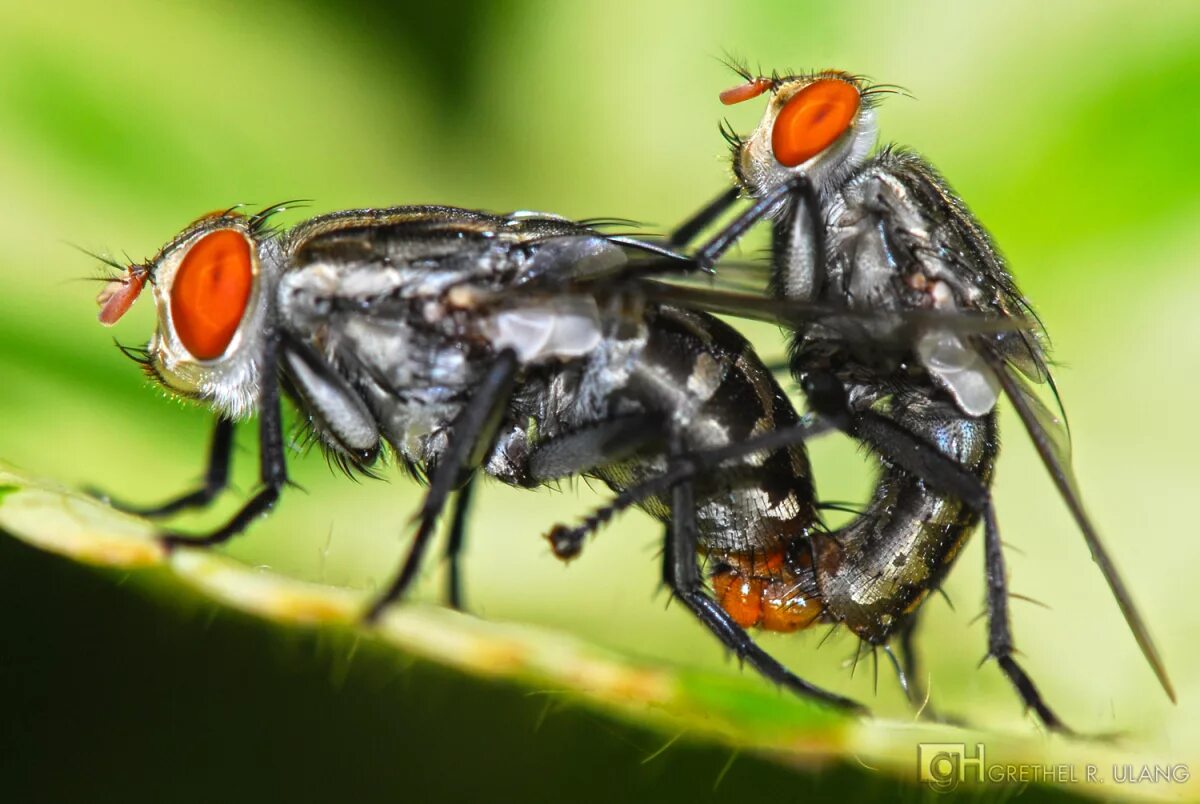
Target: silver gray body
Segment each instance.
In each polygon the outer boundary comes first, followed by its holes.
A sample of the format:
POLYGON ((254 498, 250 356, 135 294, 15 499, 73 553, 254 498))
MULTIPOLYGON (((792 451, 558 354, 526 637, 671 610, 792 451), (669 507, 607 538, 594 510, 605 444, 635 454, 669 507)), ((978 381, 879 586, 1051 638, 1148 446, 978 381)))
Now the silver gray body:
MULTIPOLYGON (((640 302, 635 295, 603 292, 603 278, 627 262, 624 246, 580 225, 545 216, 496 216, 438 206, 341 213, 300 224, 284 237, 275 294, 287 381, 322 443, 350 460, 370 463, 383 441, 417 474, 428 475, 454 437, 451 425, 502 349, 513 350, 520 360, 520 378, 493 446, 480 468, 505 483, 529 487, 575 473, 595 476, 619 491, 667 469, 667 444, 673 439, 688 452, 723 446, 798 421, 782 390, 739 335, 710 316, 640 302), (632 443, 614 422, 647 422, 654 433, 643 443, 632 443), (543 446, 563 439, 570 446, 546 451, 543 446)), ((696 483, 699 542, 706 551, 754 554, 807 534, 816 521, 808 462, 800 446, 746 457, 696 483)), ((653 497, 643 507, 663 521, 670 507, 653 497)))

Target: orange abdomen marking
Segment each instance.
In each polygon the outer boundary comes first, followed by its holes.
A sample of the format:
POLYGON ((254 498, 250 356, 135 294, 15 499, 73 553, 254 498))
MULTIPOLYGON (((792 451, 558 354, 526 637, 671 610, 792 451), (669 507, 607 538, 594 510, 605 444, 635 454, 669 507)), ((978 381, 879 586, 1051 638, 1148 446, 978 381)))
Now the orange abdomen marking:
POLYGON ((171 315, 175 330, 182 344, 196 359, 209 360, 219 357, 226 351, 244 315, 253 284, 253 271, 249 242, 239 230, 221 229, 203 237, 188 251, 175 275, 171 290, 171 315))
POLYGON ((718 570, 712 577, 712 583, 717 602, 743 628, 758 627, 772 631, 791 632, 808 627, 816 621, 823 610, 820 598, 803 593, 801 580, 785 567, 782 554, 774 554, 764 557, 722 556, 730 565, 718 570))
POLYGON ((713 575, 712 582, 717 602, 742 628, 750 628, 757 625, 762 617, 762 580, 741 577, 736 571, 726 570, 713 575))

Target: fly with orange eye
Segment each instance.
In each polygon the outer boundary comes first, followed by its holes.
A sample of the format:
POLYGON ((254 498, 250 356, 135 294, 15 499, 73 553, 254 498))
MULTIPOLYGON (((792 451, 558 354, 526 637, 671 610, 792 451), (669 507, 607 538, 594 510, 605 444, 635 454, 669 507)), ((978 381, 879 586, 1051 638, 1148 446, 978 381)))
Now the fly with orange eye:
POLYGON ((231 539, 274 505, 287 482, 280 404, 282 394, 294 401, 308 432, 338 464, 367 474, 385 452, 428 484, 405 563, 390 585, 363 612, 369 622, 410 588, 444 508, 455 502, 448 552, 450 604, 460 606, 457 565, 471 480, 480 474, 526 489, 577 476, 602 480, 617 496, 640 479, 668 480, 654 495, 624 502, 641 507, 665 524, 663 578, 678 600, 726 646, 768 679, 792 692, 852 712, 865 711, 858 703, 805 681, 767 654, 738 623, 756 622, 777 630, 799 630, 817 622, 823 610, 815 596, 797 596, 798 582, 809 592, 813 563, 806 553, 784 550, 807 547, 819 513, 803 444, 762 445, 751 454, 710 460, 703 476, 672 479, 672 467, 688 453, 719 446, 743 453, 745 443, 800 423, 782 388, 739 333, 713 316, 655 302, 625 275, 683 261, 670 250, 554 216, 526 212, 503 216, 449 207, 401 207, 329 213, 282 232, 257 233, 242 215, 206 217, 175 238, 151 262, 159 327, 146 350, 153 377, 172 390, 215 408, 217 415, 204 487, 156 507, 125 509, 158 517, 209 504, 227 486, 234 419, 257 413, 261 487, 226 524, 205 535, 160 531, 163 545, 216 545, 231 539), (714 600, 700 566, 701 558, 729 568, 714 600))
POLYGON ((278 203, 252 215, 242 215, 236 207, 200 217, 167 243, 147 263, 129 266, 124 277, 111 281, 99 297, 101 323, 114 325, 130 308, 147 284, 153 284, 159 326, 146 347, 117 346, 123 353, 142 366, 147 375, 177 395, 211 405, 217 413, 206 482, 200 489, 156 507, 120 506, 144 516, 164 516, 209 503, 225 488, 234 421, 258 414, 261 446, 260 488, 226 525, 198 539, 166 533, 161 541, 168 547, 181 542, 199 545, 219 543, 244 529, 249 522, 272 507, 287 479, 277 384, 274 378, 277 346, 268 323, 268 310, 256 286, 260 278, 258 253, 262 242, 274 234, 269 220, 286 206, 278 203))
MULTIPOLYGON (((856 119, 863 99, 861 82, 852 76, 829 72, 827 77, 818 78, 802 86, 790 96, 783 99, 772 128, 771 143, 773 155, 782 166, 795 167, 817 155, 848 131, 856 119)), ((787 79, 759 77, 720 93, 719 100, 727 106, 755 98, 769 90, 777 93, 780 87, 795 84, 787 79)))
MULTIPOLYGON (((837 71, 764 79, 737 69, 746 83, 720 94, 723 104, 742 102, 771 91, 761 122, 749 136, 721 132, 732 145, 736 183, 683 223, 666 242, 672 248, 684 248, 746 195, 751 202, 691 253, 696 269, 708 270, 759 221, 771 222, 773 238, 769 285, 779 322, 791 322, 789 368, 816 419, 842 432, 877 459, 878 479, 862 518, 831 535, 835 548, 825 553, 817 536, 813 564, 823 615, 843 624, 869 646, 886 647, 893 638, 900 642, 908 683, 901 682, 915 705, 928 712, 911 639, 922 603, 939 586, 970 533, 982 523, 987 576, 988 653, 1025 703, 1050 730, 1069 731, 1014 655, 1003 549, 991 488, 999 447, 997 407, 1002 395, 1010 401, 1076 524, 1148 664, 1169 699, 1176 698, 1163 659, 1082 502, 1071 465, 1069 432, 1052 377, 1043 328, 985 229, 931 164, 910 150, 889 146, 875 151, 874 107, 877 96, 904 91, 837 71), (897 311, 978 315, 1015 325, 1007 331, 953 332, 934 322, 886 348, 884 338, 866 346, 798 315, 812 304, 876 318, 875 328, 897 311), (1042 402, 1034 386, 1042 384, 1058 410, 1042 402)), ((736 592, 728 605, 745 621, 761 618, 762 590, 778 578, 763 572, 768 581, 727 585, 736 592)), ((698 309, 760 319, 766 300, 710 292, 698 309)), ((795 428, 792 438, 806 438, 808 428, 795 428)))
POLYGON ((252 215, 242 215, 243 204, 210 212, 198 217, 153 258, 144 264, 121 265, 114 260, 84 251, 124 274, 109 280, 97 298, 99 322, 111 327, 125 315, 149 283, 154 283, 156 271, 171 253, 184 253, 183 262, 172 275, 171 314, 178 338, 192 356, 199 360, 215 360, 228 348, 246 311, 253 288, 255 269, 254 247, 258 239, 273 232, 271 219, 280 212, 305 206, 306 199, 275 203, 252 215))
POLYGON ((667 525, 662 578, 683 605, 725 645, 771 681, 793 692, 852 712, 863 711, 858 703, 805 681, 770 656, 738 624, 752 621, 777 630, 798 630, 816 624, 823 610, 811 588, 814 563, 806 552, 819 513, 803 444, 768 445, 729 460, 710 456, 704 476, 662 484, 652 497, 624 498, 622 492, 640 478, 670 479, 672 463, 685 453, 721 445, 744 454, 744 443, 799 424, 785 393, 742 336, 713 316, 653 302, 648 288, 626 282, 625 272, 683 262, 669 250, 554 216, 527 212, 502 216, 448 207, 400 207, 329 213, 282 232, 256 233, 248 218, 231 214, 202 219, 175 238, 151 261, 159 328, 143 354, 126 349, 164 387, 214 408, 217 414, 204 486, 158 506, 124 509, 159 518, 211 503, 226 487, 235 419, 257 414, 261 487, 226 524, 204 535, 161 530, 164 545, 216 545, 235 537, 275 504, 287 482, 280 400, 285 395, 295 403, 306 433, 338 467, 369 475, 383 453, 429 483, 405 564, 363 614, 373 620, 412 584, 443 509, 455 504, 448 548, 450 604, 461 607, 458 564, 472 479, 480 473, 526 490, 577 475, 607 483, 625 507, 640 506, 667 525), (709 593, 699 562, 702 558, 729 571, 712 577, 720 602, 709 593))

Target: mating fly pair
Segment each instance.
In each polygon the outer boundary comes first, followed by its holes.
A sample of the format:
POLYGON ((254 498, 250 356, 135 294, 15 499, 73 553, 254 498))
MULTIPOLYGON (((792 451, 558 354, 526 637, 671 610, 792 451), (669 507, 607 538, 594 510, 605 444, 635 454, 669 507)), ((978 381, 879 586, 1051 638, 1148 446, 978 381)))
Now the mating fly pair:
POLYGON ((990 653, 1049 727, 1062 727, 1011 655, 1002 555, 988 490, 997 449, 994 406, 1001 388, 1011 397, 1068 499, 1148 658, 1166 681, 1148 637, 1073 494, 1065 452, 1048 414, 1017 376, 1048 380, 1041 343, 1027 327, 1029 312, 985 233, 932 170, 915 156, 889 151, 867 160, 874 138, 871 89, 850 76, 833 73, 786 79, 754 79, 725 97, 737 100, 772 92, 764 124, 735 149, 738 184, 684 225, 665 248, 543 214, 497 216, 442 206, 334 212, 280 233, 268 225, 273 208, 249 217, 232 210, 202 218, 103 292, 101 320, 113 324, 150 282, 158 311, 158 330, 139 359, 169 390, 207 403, 218 415, 205 487, 146 513, 167 514, 212 500, 225 484, 233 420, 259 414, 262 487, 227 524, 204 537, 164 533, 167 544, 224 542, 273 505, 286 481, 279 390, 294 399, 324 449, 345 466, 367 469, 385 445, 429 486, 408 559, 369 617, 402 594, 415 577, 441 511, 458 491, 448 550, 454 580, 472 481, 479 471, 523 488, 574 475, 598 477, 618 493, 614 503, 577 528, 555 528, 550 541, 560 556, 576 555, 587 532, 620 508, 636 504, 667 523, 663 581, 723 642, 776 683, 845 708, 859 705, 797 678, 755 645, 745 627, 792 631, 819 622, 843 623, 872 646, 900 637, 911 695, 918 698, 911 635, 916 613, 981 515, 986 523, 990 653), (884 469, 864 512, 835 532, 824 530, 802 441, 807 432, 771 374, 739 335, 708 312, 736 312, 786 322, 793 329, 792 368, 815 414, 870 448, 884 469), (776 222, 771 300, 666 285, 643 278, 710 265, 756 221, 776 222), (676 254, 744 193, 756 200, 686 261, 676 254), (709 559, 715 598, 708 594, 698 561, 709 559))

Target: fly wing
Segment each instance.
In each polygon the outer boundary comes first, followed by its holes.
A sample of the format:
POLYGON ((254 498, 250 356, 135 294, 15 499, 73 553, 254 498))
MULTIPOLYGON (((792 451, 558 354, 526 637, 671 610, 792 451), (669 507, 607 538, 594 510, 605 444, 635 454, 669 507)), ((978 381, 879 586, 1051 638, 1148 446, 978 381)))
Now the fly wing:
POLYGON ((792 329, 818 323, 855 342, 868 342, 884 348, 891 347, 900 352, 910 351, 920 336, 932 328, 945 329, 961 335, 993 334, 1017 331, 1033 325, 1025 320, 973 311, 893 310, 864 310, 821 302, 801 302, 771 298, 760 293, 750 293, 641 279, 637 287, 647 300, 700 311, 772 323, 792 329))
POLYGON ((734 292, 755 293, 761 295, 769 292, 772 269, 772 265, 768 254, 758 259, 722 260, 717 270, 711 273, 692 269, 688 273, 671 277, 670 281, 674 284, 680 284, 690 287, 699 287, 709 290, 721 290, 734 292))
POLYGON ((985 350, 985 357, 996 374, 1005 393, 1012 403, 1055 485, 1083 535, 1093 558, 1105 579, 1136 641, 1167 695, 1174 703, 1176 695, 1163 662, 1146 625, 1084 506, 1071 465, 1071 446, 1065 416, 1056 414, 1041 401, 1020 368, 985 350))
POLYGON ((1169 698, 1175 701, 1175 692, 1147 628, 1083 504, 1072 468, 1070 435, 1066 417, 1048 365, 1046 336, 1029 302, 1022 296, 991 238, 937 171, 917 154, 896 150, 884 158, 892 173, 902 179, 910 204, 905 207, 916 212, 929 237, 918 245, 950 267, 956 277, 983 291, 984 306, 1002 315, 1023 318, 1033 325, 1017 332, 972 338, 975 349, 998 379, 1002 392, 1010 399, 1053 482, 1079 528, 1093 558, 1109 586, 1134 637, 1169 698), (1043 404, 1031 383, 1046 384, 1055 398, 1057 414, 1043 404))
POLYGON ((688 259, 666 248, 630 237, 608 235, 576 224, 573 230, 546 235, 528 244, 529 264, 524 267, 516 284, 538 290, 557 290, 571 285, 617 281, 630 274, 651 274, 670 273, 689 263, 688 259))

